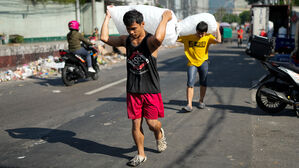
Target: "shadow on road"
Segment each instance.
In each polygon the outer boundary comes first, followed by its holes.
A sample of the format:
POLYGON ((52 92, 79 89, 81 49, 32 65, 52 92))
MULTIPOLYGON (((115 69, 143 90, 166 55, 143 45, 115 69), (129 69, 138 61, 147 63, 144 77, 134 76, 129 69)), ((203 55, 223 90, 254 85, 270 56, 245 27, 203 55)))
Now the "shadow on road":
MULTIPOLYGON (((213 108, 218 109, 222 111, 227 111, 231 113, 237 113, 250 115, 269 116, 288 116, 292 117, 297 115, 290 109, 286 109, 279 113, 274 114, 270 114, 263 111, 258 108, 253 108, 245 106, 229 105, 221 104, 217 104, 213 105, 206 105, 207 108, 213 108)), ((179 113, 187 113, 181 108, 184 107, 187 103, 187 101, 185 100, 169 100, 168 102, 164 102, 164 108, 167 109, 176 110, 178 114, 179 113), (167 105, 172 105, 179 106, 181 107, 177 108, 170 107, 167 105)), ((197 109, 197 107, 196 107, 198 102, 194 102, 193 100, 193 108, 197 109)))
POLYGON ((126 98, 124 97, 108 97, 104 98, 98 98, 98 101, 107 101, 110 102, 108 101, 121 102, 126 102, 126 98))
POLYGON ((64 86, 64 82, 63 84, 62 79, 57 77, 58 78, 41 78, 33 76, 29 78, 37 80, 40 80, 37 82, 34 82, 42 86, 64 86))
MULTIPOLYGON (((168 102, 164 102, 164 108, 166 109, 168 109, 173 110, 178 112, 176 113, 186 113, 186 111, 182 109, 187 103, 187 100, 169 100, 168 102), (180 106, 179 108, 175 108, 168 106, 171 105, 180 106)), ((193 104, 196 104, 194 101, 193 104)))
POLYGON ((248 45, 243 43, 242 46, 238 47, 239 46, 229 46, 226 48, 237 49, 243 49, 243 50, 245 53, 246 45, 248 45))
POLYGON ((267 116, 288 116, 292 117, 297 115, 291 110, 287 109, 286 109, 279 113, 274 114, 270 114, 263 111, 258 108, 253 108, 244 106, 228 105, 207 105, 207 107, 210 107, 223 110, 227 110, 232 113, 236 113, 252 115, 267 116))
MULTIPOLYGON (((133 158, 124 154, 128 153, 133 152, 137 150, 136 146, 132 146, 131 148, 126 148, 114 147, 103 144, 100 144, 96 142, 84 139, 77 138, 75 137, 76 133, 66 130, 62 130, 43 128, 17 128, 15 129, 10 129, 6 130, 11 137, 19 139, 26 139, 37 140, 41 139, 48 142, 49 143, 63 143, 84 152, 89 153, 96 153, 116 157, 128 159, 133 158)), ((150 151, 156 153, 157 153, 154 149, 145 148, 146 151, 150 151)))
MULTIPOLYGON (((41 85, 42 86, 60 86, 65 87, 65 85, 62 80, 61 77, 49 78, 41 78, 33 76, 29 78, 33 79, 38 80, 40 81, 34 83, 41 85)), ((75 83, 75 84, 87 82, 92 80, 86 79, 78 79, 75 83)))
POLYGON ((185 167, 184 164, 188 158, 194 157, 194 154, 200 150, 200 146, 207 140, 208 140, 211 134, 211 132, 221 128, 220 126, 223 121, 224 121, 226 117, 226 114, 223 109, 218 112, 213 112, 206 123, 207 123, 205 128, 198 139, 192 144, 190 148, 182 152, 181 156, 176 159, 175 161, 166 166, 167 167, 185 167))

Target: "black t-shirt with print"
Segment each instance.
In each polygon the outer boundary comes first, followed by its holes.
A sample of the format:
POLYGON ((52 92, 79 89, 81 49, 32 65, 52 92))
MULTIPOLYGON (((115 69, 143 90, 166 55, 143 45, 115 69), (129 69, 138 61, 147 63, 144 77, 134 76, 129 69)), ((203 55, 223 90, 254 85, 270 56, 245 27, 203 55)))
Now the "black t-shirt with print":
POLYGON ((156 93, 160 93, 160 85, 159 80, 160 82, 159 75, 157 69, 157 62, 156 58, 152 56, 147 44, 147 38, 151 36, 152 36, 149 32, 138 46, 133 46, 129 37, 127 38, 126 43, 127 66, 127 92, 130 93, 152 93, 152 94, 156 93))

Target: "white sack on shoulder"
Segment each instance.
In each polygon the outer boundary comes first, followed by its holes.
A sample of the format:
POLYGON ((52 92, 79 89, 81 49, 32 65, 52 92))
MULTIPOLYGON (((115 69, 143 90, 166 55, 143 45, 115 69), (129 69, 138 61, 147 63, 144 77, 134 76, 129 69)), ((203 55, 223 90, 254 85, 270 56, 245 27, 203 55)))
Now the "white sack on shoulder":
MULTIPOLYGON (((143 16, 145 24, 145 30, 150 33, 153 34, 155 33, 156 29, 161 21, 163 12, 169 9, 160 8, 152 6, 144 5, 135 5, 131 6, 116 6, 108 7, 108 9, 115 24, 117 29, 121 35, 128 35, 128 33, 125 26, 123 22, 123 17, 125 13, 131 10, 135 9, 141 13, 143 14, 143 16)), ((163 42, 164 45, 170 45, 175 43, 179 34, 176 31, 177 18, 176 17, 172 11, 172 20, 170 20, 167 24, 166 30, 166 34, 165 38, 163 42)))
POLYGON ((208 13, 199 13, 201 14, 197 14, 189 16, 182 20, 183 21, 178 22, 178 31, 180 36, 184 36, 194 34, 196 33, 196 27, 199 22, 203 21, 207 23, 208 25, 208 29, 207 33, 212 33, 216 32, 217 27, 217 23, 215 18, 212 14, 208 13))

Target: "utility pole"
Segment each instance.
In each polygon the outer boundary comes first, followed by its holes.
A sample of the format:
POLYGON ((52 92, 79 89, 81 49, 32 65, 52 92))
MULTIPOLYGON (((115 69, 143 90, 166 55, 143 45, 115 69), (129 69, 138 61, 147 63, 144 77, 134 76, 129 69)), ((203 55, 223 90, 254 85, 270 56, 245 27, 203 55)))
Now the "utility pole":
POLYGON ((191 0, 188 0, 188 16, 190 16, 192 11, 191 12, 192 9, 191 0))
POLYGON ((169 0, 166 0, 166 8, 170 9, 169 8, 169 0))
POLYGON ((80 5, 79 0, 76 0, 76 6, 75 4, 76 12, 76 19, 79 23, 80 21, 80 5))
POLYGON ((96 26, 96 5, 95 0, 92 0, 92 31, 96 26))

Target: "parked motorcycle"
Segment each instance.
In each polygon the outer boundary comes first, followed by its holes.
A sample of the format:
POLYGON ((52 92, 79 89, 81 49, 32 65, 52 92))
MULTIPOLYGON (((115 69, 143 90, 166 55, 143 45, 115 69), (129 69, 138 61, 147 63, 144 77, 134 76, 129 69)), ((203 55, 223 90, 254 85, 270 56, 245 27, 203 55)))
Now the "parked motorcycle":
POLYGON ((299 68, 297 69, 293 66, 288 66, 280 64, 277 62, 269 60, 269 54, 272 51, 268 51, 256 50, 256 45, 261 45, 265 49, 271 49, 271 42, 266 39, 262 39, 259 37, 255 37, 255 39, 252 39, 247 49, 246 53, 255 58, 259 60, 264 67, 269 73, 261 77, 259 81, 250 89, 257 88, 256 96, 256 100, 258 107, 264 111, 272 114, 280 112, 288 105, 293 106, 293 109, 296 113, 297 117, 299 117, 299 74, 297 73, 299 68))
POLYGON ((59 53, 61 57, 59 60, 61 62, 65 61, 65 65, 62 71, 62 79, 64 83, 66 86, 70 86, 74 84, 77 80, 82 79, 86 79, 90 77, 94 80, 98 80, 100 71, 98 64, 97 63, 97 54, 98 54, 97 50, 93 47, 82 46, 89 52, 90 56, 91 54, 92 65, 96 72, 94 73, 88 71, 88 68, 86 59, 79 55, 75 54, 72 53, 67 50, 59 50, 59 53))

